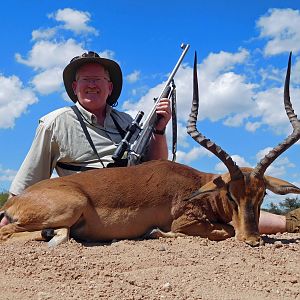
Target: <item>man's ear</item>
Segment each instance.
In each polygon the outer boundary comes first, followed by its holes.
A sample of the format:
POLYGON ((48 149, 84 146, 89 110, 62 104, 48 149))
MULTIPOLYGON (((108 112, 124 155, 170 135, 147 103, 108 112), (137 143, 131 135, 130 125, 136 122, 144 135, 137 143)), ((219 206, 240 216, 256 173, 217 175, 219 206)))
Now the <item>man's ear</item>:
POLYGON ((73 81, 72 86, 74 94, 76 95, 77 82, 75 81, 73 81))

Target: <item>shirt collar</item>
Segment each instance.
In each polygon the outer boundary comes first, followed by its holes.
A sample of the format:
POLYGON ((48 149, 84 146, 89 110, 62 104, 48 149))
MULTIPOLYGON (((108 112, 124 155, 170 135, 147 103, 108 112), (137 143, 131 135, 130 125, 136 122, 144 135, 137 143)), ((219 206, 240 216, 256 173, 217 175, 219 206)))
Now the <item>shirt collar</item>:
MULTIPOLYGON (((97 116, 87 110, 77 101, 75 105, 76 105, 83 116, 88 122, 94 125, 98 125, 97 120, 97 116)), ((108 105, 106 105, 106 117, 104 123, 105 126, 106 121, 110 115, 112 110, 112 107, 108 105)))

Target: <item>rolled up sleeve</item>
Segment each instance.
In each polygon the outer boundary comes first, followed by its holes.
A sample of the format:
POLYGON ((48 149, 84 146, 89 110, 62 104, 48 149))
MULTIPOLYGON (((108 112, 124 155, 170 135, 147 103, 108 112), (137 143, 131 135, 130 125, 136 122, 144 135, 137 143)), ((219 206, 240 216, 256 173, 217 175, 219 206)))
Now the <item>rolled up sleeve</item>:
POLYGON ((44 123, 41 121, 36 131, 35 137, 28 153, 20 168, 15 177, 11 185, 9 192, 16 195, 20 194, 23 190, 37 182, 46 179, 50 178, 56 163, 57 155, 57 144, 53 136, 53 133, 51 127, 46 127, 44 123))

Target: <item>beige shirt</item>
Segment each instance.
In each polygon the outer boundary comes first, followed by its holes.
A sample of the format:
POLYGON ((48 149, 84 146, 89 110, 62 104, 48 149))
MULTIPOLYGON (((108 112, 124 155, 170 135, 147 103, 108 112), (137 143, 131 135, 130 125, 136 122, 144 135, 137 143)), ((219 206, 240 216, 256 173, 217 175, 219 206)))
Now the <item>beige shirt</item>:
MULTIPOLYGON (((19 194, 26 188, 39 181, 50 178, 54 168, 59 176, 66 176, 75 172, 57 167, 57 162, 60 162, 77 166, 84 166, 98 168, 103 168, 98 158, 92 149, 73 110, 69 107, 64 107, 48 114, 40 119, 36 134, 30 149, 26 157, 12 183, 10 189, 10 193, 19 194)), ((96 116, 86 110, 77 102, 76 105, 80 111, 89 133, 99 155, 105 166, 112 161, 112 156, 122 138, 113 121, 111 115, 112 112, 115 118, 122 129, 126 131, 127 126, 132 122, 132 117, 125 113, 117 111, 109 106, 107 106, 106 116, 104 126, 100 126, 97 122, 96 116)))

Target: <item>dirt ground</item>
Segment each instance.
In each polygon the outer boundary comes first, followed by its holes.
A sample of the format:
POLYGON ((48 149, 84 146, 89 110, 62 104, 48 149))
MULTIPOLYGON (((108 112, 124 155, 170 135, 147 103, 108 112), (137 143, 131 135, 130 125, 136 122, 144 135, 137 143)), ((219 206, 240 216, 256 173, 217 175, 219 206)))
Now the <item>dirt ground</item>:
POLYGON ((33 241, 29 242, 5 244, 0 245, 1 254, 0 259, 1 268, 0 277, 0 299, 147 299, 300 299, 300 234, 276 234, 262 237, 266 242, 264 246, 253 248, 243 243, 231 239, 220 242, 215 242, 195 237, 168 239, 133 241, 124 240, 108 244, 82 244, 72 240, 55 248, 48 248, 46 243, 33 241))

